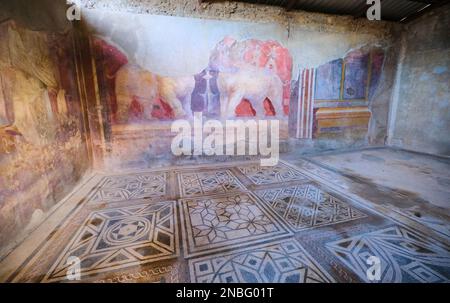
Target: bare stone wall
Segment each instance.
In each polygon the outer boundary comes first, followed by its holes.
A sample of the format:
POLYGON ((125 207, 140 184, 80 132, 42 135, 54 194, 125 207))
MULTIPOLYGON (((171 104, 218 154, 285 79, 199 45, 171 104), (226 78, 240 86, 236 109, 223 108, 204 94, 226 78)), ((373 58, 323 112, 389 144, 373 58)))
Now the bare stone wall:
POLYGON ((402 37, 403 48, 400 56, 396 87, 392 102, 389 130, 389 138, 388 143, 393 146, 433 154, 450 156, 450 93, 449 89, 450 75, 450 4, 429 13, 407 25, 402 37))

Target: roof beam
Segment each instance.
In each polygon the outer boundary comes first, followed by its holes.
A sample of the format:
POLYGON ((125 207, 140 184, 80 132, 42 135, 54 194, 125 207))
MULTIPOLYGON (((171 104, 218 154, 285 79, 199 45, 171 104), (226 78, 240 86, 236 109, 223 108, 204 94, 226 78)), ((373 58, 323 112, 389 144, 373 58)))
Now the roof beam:
MULTIPOLYGON (((407 23, 412 21, 420 17, 428 12, 437 8, 445 5, 450 3, 450 0, 434 0, 429 6, 424 8, 404 17, 402 20, 399 21, 402 23, 407 23)), ((414 0, 416 1, 418 0, 414 0)))

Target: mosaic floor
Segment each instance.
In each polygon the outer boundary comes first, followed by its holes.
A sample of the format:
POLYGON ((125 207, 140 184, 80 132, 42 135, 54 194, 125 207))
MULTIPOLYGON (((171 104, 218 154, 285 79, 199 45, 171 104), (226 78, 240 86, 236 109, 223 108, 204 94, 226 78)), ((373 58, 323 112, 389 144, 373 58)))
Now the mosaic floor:
POLYGON ((380 259, 380 282, 448 282, 450 278, 450 251, 449 238, 423 229, 398 215, 392 217, 363 201, 346 194, 339 182, 334 187, 320 181, 330 176, 317 168, 306 169, 282 161, 275 167, 260 167, 258 162, 245 162, 170 168, 112 175, 98 175, 84 185, 84 192, 73 196, 74 206, 49 234, 10 275, 3 277, 6 281, 23 282, 72 282, 66 278, 76 256, 80 261, 81 282, 370 282, 367 273, 370 266, 367 261, 372 255, 380 259))

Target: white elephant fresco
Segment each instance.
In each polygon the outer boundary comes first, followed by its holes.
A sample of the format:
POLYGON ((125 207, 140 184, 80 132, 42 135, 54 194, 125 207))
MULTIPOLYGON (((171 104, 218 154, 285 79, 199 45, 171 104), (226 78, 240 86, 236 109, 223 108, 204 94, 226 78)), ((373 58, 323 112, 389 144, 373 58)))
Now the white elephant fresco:
POLYGON ((224 72, 219 74, 218 79, 218 85, 220 92, 220 105, 222 118, 232 118, 236 116, 236 107, 241 103, 243 99, 249 100, 256 112, 256 116, 261 117, 265 116, 266 111, 264 107, 264 100, 269 99, 274 108, 276 117, 281 118, 284 116, 283 107, 283 85, 279 77, 272 73, 261 72, 260 69, 252 67, 252 68, 243 69, 233 73, 224 72))
POLYGON ((277 41, 263 41, 252 39, 240 41, 228 37, 219 42, 211 52, 209 66, 195 75, 187 75, 183 77, 168 77, 155 74, 128 60, 128 56, 115 47, 102 40, 94 44, 100 47, 94 51, 103 53, 99 57, 102 61, 96 66, 106 78, 101 89, 105 89, 113 92, 105 95, 110 97, 109 103, 112 108, 113 120, 118 123, 126 123, 131 119, 137 117, 142 120, 167 119, 175 119, 183 117, 192 117, 193 111, 200 111, 207 115, 211 114, 218 115, 223 119, 244 116, 255 116, 261 118, 268 116, 275 116, 280 119, 286 118, 289 107, 289 96, 292 60, 287 49, 282 47, 277 41), (241 106, 246 101, 251 109, 250 113, 241 106))

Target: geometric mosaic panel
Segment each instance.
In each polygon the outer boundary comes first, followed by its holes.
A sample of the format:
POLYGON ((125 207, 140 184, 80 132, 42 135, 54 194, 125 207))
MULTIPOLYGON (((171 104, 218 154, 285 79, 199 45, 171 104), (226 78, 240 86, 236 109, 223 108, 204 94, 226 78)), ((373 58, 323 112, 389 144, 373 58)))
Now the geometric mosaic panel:
POLYGON ((244 186, 239 181, 229 170, 214 170, 216 171, 198 172, 188 172, 178 173, 178 177, 181 195, 183 197, 188 197, 198 195, 218 193, 224 193, 239 190, 246 190, 244 186))
POLYGON ((250 249, 240 249, 225 253, 205 256, 195 259, 189 261, 190 278, 191 282, 204 283, 300 283, 317 283, 334 282, 332 278, 315 261, 301 246, 297 241, 293 239, 282 241, 257 246, 250 249))
POLYGON ((160 197, 166 195, 166 173, 162 172, 153 172, 149 173, 141 173, 125 175, 109 176, 104 178, 90 200, 96 202, 115 202, 127 200, 154 197, 160 197))
POLYGON ((218 251, 248 244, 253 244, 270 239, 274 239, 291 234, 285 226, 270 214, 258 200, 249 194, 245 193, 230 193, 225 195, 184 199, 180 200, 182 209, 181 215, 185 252, 186 256, 191 256, 218 251))
POLYGON ((102 272, 176 257, 179 253, 177 220, 174 201, 168 201, 117 208, 111 208, 92 212, 63 251, 46 276, 43 281, 57 281, 66 279, 69 257, 78 257, 81 262, 81 275, 102 272))
POLYGON ((415 232, 400 226, 394 226, 388 228, 356 236, 326 244, 327 249, 331 251, 339 260, 358 275, 362 279, 367 282, 370 282, 367 276, 367 271, 371 266, 366 263, 370 256, 374 256, 379 258, 381 262, 381 282, 387 282, 391 283, 398 282, 450 282, 450 247, 435 240, 421 233, 415 232))
POLYGON ((238 166, 238 169, 252 181, 256 185, 270 184, 277 183, 292 181, 306 181, 309 179, 307 177, 295 169, 286 165, 286 164, 280 162, 275 166, 260 166, 259 164, 255 164, 242 166, 238 166))
POLYGON ((297 231, 309 228, 335 224, 365 217, 367 216, 363 213, 311 184, 303 184, 301 185, 270 189, 256 191, 254 192, 278 214, 282 217, 297 231))

